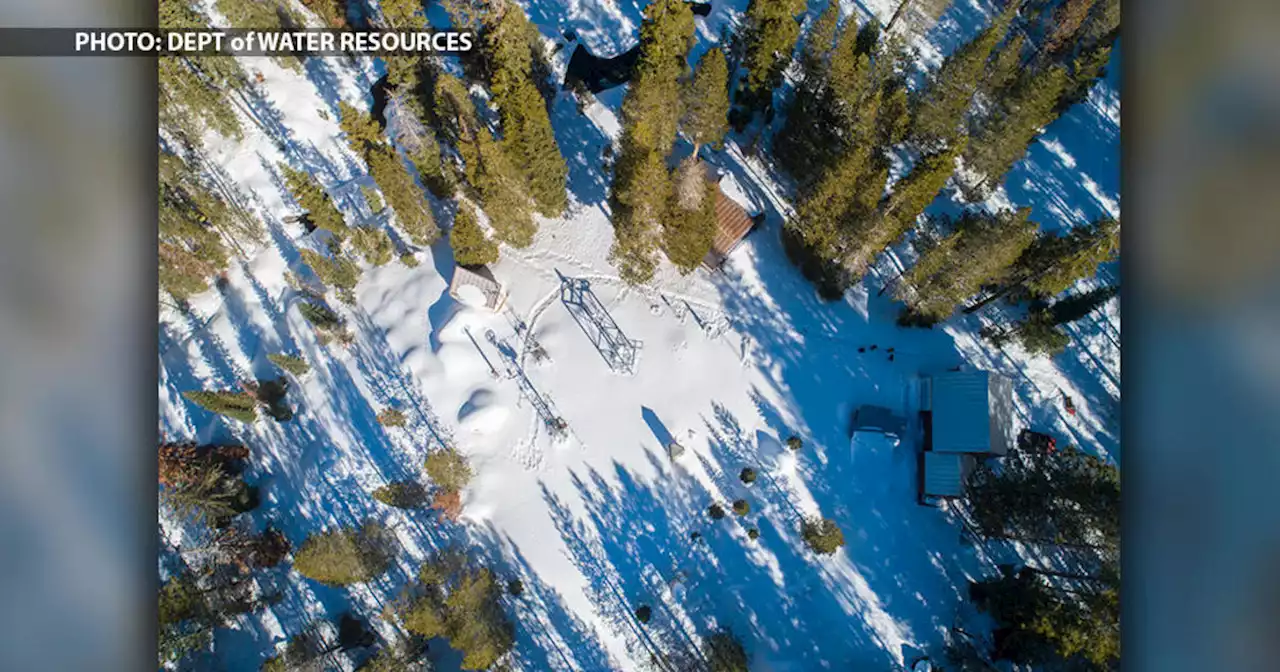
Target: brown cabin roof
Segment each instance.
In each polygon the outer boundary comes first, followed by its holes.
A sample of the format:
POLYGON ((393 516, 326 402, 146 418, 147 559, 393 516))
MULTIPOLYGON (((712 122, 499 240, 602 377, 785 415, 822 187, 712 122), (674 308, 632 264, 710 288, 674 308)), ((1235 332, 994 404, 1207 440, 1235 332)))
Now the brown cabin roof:
POLYGON ((717 185, 715 211, 717 222, 717 229, 712 248, 703 263, 714 268, 720 265, 727 256, 747 234, 754 222, 746 210, 733 199, 725 195, 719 186, 720 176, 712 165, 700 161, 706 172, 707 179, 717 185))

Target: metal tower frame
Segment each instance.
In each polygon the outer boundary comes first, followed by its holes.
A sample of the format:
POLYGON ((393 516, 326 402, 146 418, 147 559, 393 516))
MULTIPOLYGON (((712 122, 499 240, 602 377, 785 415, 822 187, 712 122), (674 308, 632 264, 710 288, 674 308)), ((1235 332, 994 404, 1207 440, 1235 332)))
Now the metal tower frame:
POLYGON ((640 344, 626 336, 591 290, 589 281, 582 278, 569 278, 556 271, 561 280, 560 299, 612 370, 624 373, 634 373, 636 354, 640 344))

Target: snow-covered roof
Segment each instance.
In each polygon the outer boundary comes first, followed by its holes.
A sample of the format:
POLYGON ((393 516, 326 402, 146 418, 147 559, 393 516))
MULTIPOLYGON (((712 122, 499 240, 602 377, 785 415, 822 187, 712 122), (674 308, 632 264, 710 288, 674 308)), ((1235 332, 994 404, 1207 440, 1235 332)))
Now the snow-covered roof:
POLYGON ((755 199, 749 196, 746 191, 731 172, 725 172, 719 176, 719 185, 721 193, 730 199, 745 211, 749 216, 754 217, 761 213, 762 209, 755 199))
POLYGON ((989 453, 1005 456, 1012 442, 1012 385, 1008 379, 996 373, 984 371, 945 372, 932 379, 932 450, 940 452, 961 453, 989 453))

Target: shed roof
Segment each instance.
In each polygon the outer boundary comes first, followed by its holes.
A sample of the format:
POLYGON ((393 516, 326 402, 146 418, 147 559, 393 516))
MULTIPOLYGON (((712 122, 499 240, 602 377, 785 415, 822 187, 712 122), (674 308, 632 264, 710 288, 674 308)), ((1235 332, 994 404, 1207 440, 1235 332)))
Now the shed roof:
POLYGON ((962 485, 963 455, 958 453, 941 453, 934 451, 925 451, 924 456, 924 495, 943 497, 958 497, 962 495, 963 489, 962 485))
POLYGON ((1010 381, 1000 374, 984 371, 947 372, 932 379, 932 450, 940 452, 1006 454, 1011 444, 1012 388, 1010 381))
POLYGON ((449 293, 454 299, 467 304, 478 303, 473 298, 478 290, 482 306, 496 312, 501 309, 505 302, 506 296, 505 288, 488 274, 486 269, 473 270, 460 266, 456 266, 449 288, 449 293))

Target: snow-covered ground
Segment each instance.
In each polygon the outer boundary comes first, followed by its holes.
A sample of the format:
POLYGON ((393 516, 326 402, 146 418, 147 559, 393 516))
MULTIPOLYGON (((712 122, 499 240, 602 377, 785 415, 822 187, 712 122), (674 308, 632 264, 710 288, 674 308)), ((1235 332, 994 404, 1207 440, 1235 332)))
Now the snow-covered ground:
MULTIPOLYGON (((253 450, 249 480, 262 486, 263 502, 251 518, 283 530, 296 546, 311 532, 372 518, 390 523, 403 547, 394 569, 375 581, 346 590, 324 587, 283 568, 263 579, 284 590, 285 600, 218 633, 219 664, 229 670, 251 670, 310 619, 333 619, 350 608, 384 629, 377 616, 433 550, 454 543, 485 557, 507 578, 521 578, 526 592, 506 602, 518 630, 518 667, 528 671, 638 669, 653 650, 695 649, 699 636, 722 625, 742 637, 759 670, 889 669, 938 646, 964 602, 964 586, 988 561, 966 543, 948 512, 915 504, 915 442, 907 440, 878 461, 852 455, 848 433, 851 410, 870 403, 911 414, 917 374, 963 365, 1002 371, 1014 380, 1019 421, 1119 459, 1119 302, 1072 326, 1073 344, 1053 360, 993 349, 977 337, 981 316, 959 317, 934 331, 896 328, 896 306, 878 291, 888 276, 874 273, 840 303, 823 303, 784 255, 777 235, 788 200, 767 166, 745 154, 732 138, 713 158, 765 212, 768 220, 732 255, 724 273, 681 277, 665 264, 650 289, 626 288, 605 258, 612 238, 600 152, 617 135, 621 90, 606 92, 581 115, 565 93, 556 101, 552 122, 569 165, 573 205, 565 218, 544 222, 532 248, 504 251, 492 273, 509 288, 509 315, 457 304, 446 291, 454 267, 446 240, 419 254, 416 269, 398 263, 365 271, 354 308, 333 301, 358 337, 350 347, 320 346, 295 306, 299 295, 285 281, 286 270, 307 276, 297 250, 312 243, 283 218, 296 212, 273 167, 281 161, 307 166, 331 192, 352 222, 372 217, 347 185, 367 171, 345 147, 336 122, 338 99, 367 107, 375 65, 312 59, 300 75, 263 58, 245 58, 265 79, 242 143, 207 137, 209 163, 269 230, 268 243, 230 271, 228 286, 193 299, 195 318, 164 314, 160 334, 162 431, 172 438, 238 438, 253 450), (181 398, 183 390, 232 387, 237 380, 275 375, 267 353, 303 354, 313 369, 290 394, 296 417, 285 424, 262 418, 250 428, 208 413, 181 398), (459 524, 383 506, 368 495, 379 484, 420 475, 426 451, 450 439, 476 469, 459 524), (584 279, 627 337, 641 343, 634 374, 614 373, 562 301, 560 275, 584 279), (806 551, 799 537, 799 519, 819 513, 838 521, 849 545, 827 560, 806 551), (567 438, 551 438, 515 378, 492 372, 517 368, 568 424, 567 438), (744 497, 753 508, 746 517, 709 521, 706 506, 744 497), (405 428, 383 428, 374 416, 392 404, 407 412, 405 428), (515 324, 522 322, 551 358, 537 362, 515 324), (642 628, 632 614, 641 603, 653 606, 653 620, 642 628), (805 440, 798 456, 781 445, 793 433, 805 440), (761 474, 750 487, 736 477, 748 465, 761 474), (674 438, 688 450, 673 461, 664 447, 674 438), (1061 392, 1074 397, 1076 416, 1062 413, 1061 392)), ((1118 80, 1115 74, 1045 132, 990 204, 1028 205, 1045 228, 1069 227, 1118 210, 1118 80)), ((570 27, 595 54, 611 55, 634 45, 642 6, 608 0, 548 0, 525 5, 549 40, 570 27)), ((949 51, 991 8, 959 0, 929 37, 949 51)), ((747 4, 733 0, 699 20, 700 55, 747 4)), ((887 20, 893 2, 859 3, 887 20)), ((164 521, 165 534, 179 542, 184 531, 164 521)), ((437 203, 437 217, 447 225, 451 211, 437 203)), ((947 192, 935 208, 958 207, 947 192)))

